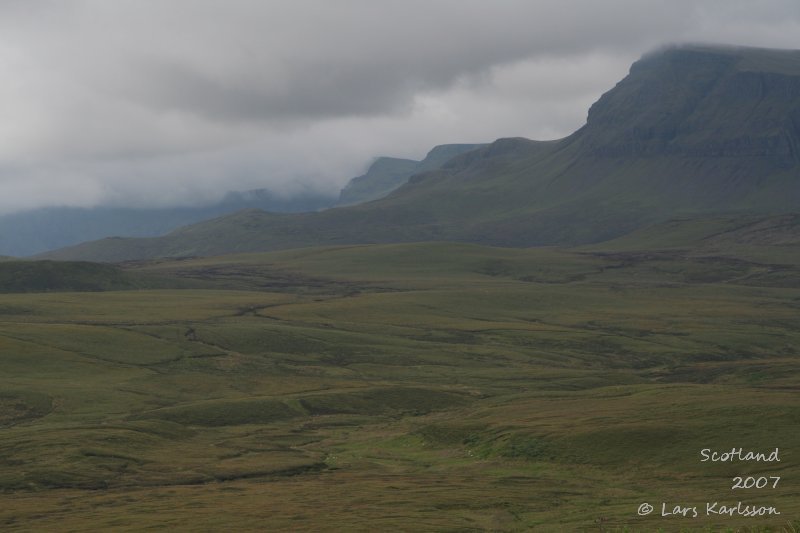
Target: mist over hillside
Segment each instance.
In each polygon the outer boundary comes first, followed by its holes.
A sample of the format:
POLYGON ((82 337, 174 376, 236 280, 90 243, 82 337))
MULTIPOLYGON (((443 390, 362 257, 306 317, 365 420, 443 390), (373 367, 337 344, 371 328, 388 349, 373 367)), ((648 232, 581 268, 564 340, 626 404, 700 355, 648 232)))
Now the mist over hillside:
POLYGON ((378 156, 366 174, 350 180, 340 193, 338 198, 325 192, 312 190, 291 194, 276 194, 266 189, 228 192, 219 202, 195 207, 132 208, 108 206, 89 208, 65 207, 48 207, 0 216, 0 254, 21 257, 37 254, 87 241, 110 237, 154 237, 163 235, 182 226, 247 209, 259 209, 267 212, 280 213, 312 212, 338 205, 356 204, 383 197, 407 182, 413 174, 439 168, 455 156, 482 146, 478 144, 453 144, 436 146, 420 161, 378 156))
POLYGON ((160 239, 99 241, 47 254, 52 258, 113 261, 164 256, 207 255, 246 251, 261 251, 312 245, 447 240, 506 246, 573 245, 613 239, 644 226, 678 216, 736 213, 776 214, 794 211, 800 200, 800 52, 732 47, 683 46, 666 48, 645 56, 631 67, 629 74, 590 108, 586 125, 563 140, 540 142, 517 138, 500 140, 453 158, 438 170, 416 174, 387 197, 373 202, 312 213, 282 215, 250 211, 182 228, 160 239))
POLYGON ((219 202, 209 205, 194 207, 134 208, 103 206, 90 208, 68 207, 47 207, 0 216, 0 255, 23 257, 91 240, 115 236, 132 237, 153 237, 165 234, 178 227, 244 209, 255 208, 273 212, 301 212, 314 211, 333 205, 336 198, 325 193, 309 192, 287 197, 276 195, 264 189, 240 192, 230 192, 219 202))

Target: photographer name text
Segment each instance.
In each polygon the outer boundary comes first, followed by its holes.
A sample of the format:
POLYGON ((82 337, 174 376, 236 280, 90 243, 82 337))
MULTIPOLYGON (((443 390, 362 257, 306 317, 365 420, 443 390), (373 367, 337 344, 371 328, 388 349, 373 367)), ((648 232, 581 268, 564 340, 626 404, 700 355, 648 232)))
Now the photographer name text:
MULTIPOLYGON (((718 501, 708 501, 698 505, 691 505, 662 502, 658 508, 648 503, 641 504, 638 509, 638 513, 641 517, 657 513, 662 517, 672 517, 695 518, 702 516, 757 517, 778 515, 782 514, 774 506, 766 505, 755 505, 740 501, 729 503, 722 503, 718 501)), ((748 450, 734 447, 728 450, 716 450, 709 448, 705 448, 700 451, 700 463, 731 463, 735 462, 780 463, 780 449, 776 448, 765 452, 748 450)), ((763 489, 768 490, 777 488, 781 480, 780 476, 756 475, 732 477, 730 490, 749 489, 763 489)))

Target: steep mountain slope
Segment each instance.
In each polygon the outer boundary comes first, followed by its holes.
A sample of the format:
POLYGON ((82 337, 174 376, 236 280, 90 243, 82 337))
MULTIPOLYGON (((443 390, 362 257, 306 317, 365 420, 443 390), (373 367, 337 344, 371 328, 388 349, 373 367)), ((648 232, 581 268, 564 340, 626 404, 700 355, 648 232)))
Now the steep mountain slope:
POLYGON ((342 190, 339 197, 338 206, 352 205, 384 197, 407 182, 411 176, 418 173, 437 169, 456 156, 483 146, 479 144, 450 144, 435 146, 422 161, 385 157, 376 159, 365 174, 352 179, 342 190))
POLYGON ((389 157, 378 157, 370 166, 365 174, 351 179, 341 191, 337 205, 341 206, 358 204, 385 196, 406 182, 414 172, 420 162, 414 160, 389 157))
POLYGON ((628 76, 590 108, 586 125, 572 135, 559 141, 538 142, 521 139, 504 139, 452 159, 439 170, 418 174, 386 198, 365 204, 299 215, 281 215, 248 211, 183 228, 159 239, 99 241, 48 254, 53 258, 113 261, 162 256, 204 255, 328 244, 449 240, 509 246, 592 243, 615 238, 649 224, 674 218, 723 213, 778 214, 797 210, 800 189, 800 51, 691 46, 666 49, 647 55, 633 65, 628 76))

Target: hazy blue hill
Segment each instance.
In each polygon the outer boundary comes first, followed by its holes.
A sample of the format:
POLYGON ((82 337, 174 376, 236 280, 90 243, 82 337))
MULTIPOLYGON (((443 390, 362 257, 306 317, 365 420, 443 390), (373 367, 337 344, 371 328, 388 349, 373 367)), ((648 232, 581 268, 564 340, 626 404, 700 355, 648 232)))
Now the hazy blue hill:
POLYGON ((370 203, 306 214, 280 215, 249 211, 183 228, 161 239, 88 243, 50 255, 56 258, 80 258, 109 261, 157 256, 207 255, 237 251, 259 251, 312 245, 447 240, 506 246, 586 244, 616 238, 640 228, 674 218, 719 215, 775 215, 797 211, 800 199, 800 52, 718 47, 676 47, 649 54, 632 66, 629 75, 592 105, 585 127, 559 141, 539 142, 522 139, 502 139, 449 160, 437 170, 417 174, 387 197, 370 203))
POLYGON ((415 173, 425 172, 438 169, 443 166, 454 158, 463 154, 486 146, 485 142, 484 144, 451 144, 439 145, 430 150, 426 156, 419 164, 415 170, 415 173))
POLYGON ((305 193, 285 198, 261 189, 259 190, 229 193, 223 200, 212 205, 196 207, 177 207, 150 209, 107 207, 83 208, 51 207, 0 216, 0 254, 22 257, 90 240, 113 236, 148 237, 162 235, 178 227, 239 210, 253 207, 276 212, 293 212, 312 211, 332 205, 336 201, 333 197, 318 193, 305 193))
POLYGON ((386 157, 379 157, 374 161, 365 174, 351 179, 341 191, 337 205, 343 206, 365 202, 385 196, 406 182, 416 169, 420 162, 415 160, 386 157))
POLYGON ((352 205, 369 201, 384 197, 407 182, 412 175, 437 169, 458 155, 485 146, 481 144, 448 144, 434 147, 422 161, 384 157, 377 158, 365 174, 352 179, 341 191, 338 206, 352 205))

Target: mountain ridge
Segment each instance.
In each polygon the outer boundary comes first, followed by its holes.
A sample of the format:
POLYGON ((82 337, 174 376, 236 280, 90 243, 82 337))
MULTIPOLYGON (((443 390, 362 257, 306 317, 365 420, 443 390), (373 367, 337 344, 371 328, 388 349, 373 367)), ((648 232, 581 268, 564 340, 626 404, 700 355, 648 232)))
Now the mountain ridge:
POLYGON ((353 205, 381 198, 389 194, 407 182, 412 175, 437 169, 454 157, 469 151, 485 146, 484 144, 445 144, 436 146, 429 151, 423 159, 419 161, 385 156, 376 158, 370 166, 365 174, 351 179, 341 191, 336 207, 353 205))
POLYGON ((572 245, 600 242, 670 218, 721 213, 781 214, 795 211, 800 199, 800 167, 796 150, 800 120, 800 51, 774 51, 744 48, 672 47, 646 55, 633 64, 628 75, 590 107, 586 124, 567 138, 553 141, 533 141, 519 138, 501 139, 455 158, 437 170, 418 174, 384 198, 369 203, 300 215, 278 215, 255 212, 196 224, 149 243, 90 243, 46 255, 53 258, 113 261, 175 255, 206 255, 244 251, 261 251, 314 245, 445 240, 504 246, 572 245))

